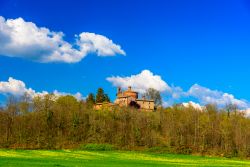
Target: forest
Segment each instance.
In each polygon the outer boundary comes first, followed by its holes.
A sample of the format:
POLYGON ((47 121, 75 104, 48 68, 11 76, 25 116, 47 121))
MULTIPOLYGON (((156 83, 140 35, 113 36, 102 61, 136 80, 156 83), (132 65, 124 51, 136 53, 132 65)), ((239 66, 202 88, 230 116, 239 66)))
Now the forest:
MULTIPOLYGON (((212 155, 228 157, 237 157, 250 158, 250 119, 236 109, 220 109, 213 105, 206 105, 202 110, 198 110, 191 106, 176 105, 166 108, 158 107, 156 111, 152 112, 140 110, 130 107, 114 107, 111 109, 93 110, 95 99, 93 94, 86 100, 78 101, 75 97, 68 95, 57 97, 52 94, 48 94, 30 99, 25 95, 19 98, 10 96, 6 102, 6 106, 0 109, 0 148, 28 149, 77 149, 86 144, 109 144, 120 150, 149 150, 157 152, 161 152, 187 154, 212 155)), ((109 100, 105 93, 103 98, 97 96, 98 99, 109 100)))

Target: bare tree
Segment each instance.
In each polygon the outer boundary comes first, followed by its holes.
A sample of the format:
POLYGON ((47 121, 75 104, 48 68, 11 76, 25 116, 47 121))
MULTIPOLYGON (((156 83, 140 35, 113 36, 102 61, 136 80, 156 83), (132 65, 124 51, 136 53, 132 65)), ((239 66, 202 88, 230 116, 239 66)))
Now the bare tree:
POLYGON ((147 98, 149 100, 154 100, 156 106, 161 106, 162 104, 162 99, 161 95, 159 91, 153 88, 149 88, 144 94, 145 98, 147 98))

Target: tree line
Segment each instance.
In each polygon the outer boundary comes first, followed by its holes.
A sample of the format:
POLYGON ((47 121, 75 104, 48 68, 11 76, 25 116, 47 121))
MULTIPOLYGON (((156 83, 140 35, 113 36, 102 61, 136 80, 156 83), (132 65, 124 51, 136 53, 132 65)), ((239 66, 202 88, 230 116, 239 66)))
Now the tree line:
POLYGON ((25 95, 21 98, 9 97, 4 108, 0 109, 0 148, 46 149, 79 148, 80 145, 91 143, 103 144, 104 143, 113 145, 119 149, 140 150, 150 149, 161 152, 162 151, 173 153, 191 154, 194 153, 205 155, 215 155, 231 157, 250 157, 250 119, 236 109, 232 110, 224 109, 219 109, 213 105, 207 105, 202 111, 196 109, 191 106, 187 107, 180 105, 176 105, 166 108, 159 108, 154 112, 139 110, 132 108, 115 107, 110 110, 106 109, 95 111, 92 105, 100 99, 107 101, 107 97, 103 98, 106 94, 102 91, 102 97, 92 95, 93 104, 91 100, 79 101, 74 97, 69 95, 57 97, 52 94, 37 97, 30 99, 25 95))

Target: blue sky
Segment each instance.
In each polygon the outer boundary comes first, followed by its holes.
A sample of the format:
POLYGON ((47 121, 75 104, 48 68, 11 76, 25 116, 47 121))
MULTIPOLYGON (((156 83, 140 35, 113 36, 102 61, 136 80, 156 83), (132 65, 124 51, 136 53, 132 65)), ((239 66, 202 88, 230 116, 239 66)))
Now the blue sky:
MULTIPOLYGON (((125 56, 116 51, 111 55, 99 55, 93 52, 88 53, 79 61, 73 63, 53 61, 48 62, 34 61, 35 57, 28 57, 29 53, 17 52, 14 56, 0 50, 0 81, 7 82, 10 76, 25 83, 27 88, 31 88, 38 92, 45 91, 52 92, 56 90, 73 94, 79 91, 84 97, 90 92, 95 92, 98 87, 102 87, 114 100, 116 89, 113 85, 120 85, 124 87, 124 83, 115 82, 111 83, 107 81, 107 77, 117 76, 124 77, 131 77, 131 75, 140 75, 143 70, 149 70, 153 76, 158 75, 173 91, 162 91, 165 101, 178 102, 185 102, 191 100, 205 104, 204 97, 212 96, 218 99, 226 93, 233 95, 234 99, 241 100, 249 104, 250 98, 250 80, 249 76, 250 72, 250 1, 246 0, 225 1, 221 0, 207 0, 201 1, 197 0, 185 1, 178 0, 174 1, 161 0, 129 0, 125 1, 117 0, 101 1, 103 0, 56 1, 0 0, 0 14, 5 20, 21 18, 26 22, 32 22, 38 27, 45 27, 51 31, 65 33, 63 40, 73 45, 76 39, 75 35, 80 35, 83 31, 101 35, 113 41, 113 45, 119 45, 126 54, 125 56), (196 84, 200 85, 199 90, 207 92, 203 87, 212 91, 204 95, 193 95, 189 90, 196 84), (176 87, 181 88, 185 95, 173 99, 172 95, 176 87)), ((2 100, 6 94, 3 90, 2 100)), ((35 56, 39 57, 40 49, 35 56)), ((134 82, 129 79, 129 83, 134 82)))

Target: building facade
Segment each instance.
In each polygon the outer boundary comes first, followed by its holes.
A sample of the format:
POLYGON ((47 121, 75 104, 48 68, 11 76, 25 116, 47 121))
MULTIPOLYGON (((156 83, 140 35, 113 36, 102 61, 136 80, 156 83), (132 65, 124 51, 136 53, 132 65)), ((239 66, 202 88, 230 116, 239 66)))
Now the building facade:
POLYGON ((155 108, 154 100, 149 100, 144 98, 144 97, 140 99, 138 97, 138 92, 135 91, 129 86, 127 90, 123 91, 119 88, 117 89, 117 93, 116 95, 117 97, 114 103, 120 106, 129 106, 134 107, 139 109, 150 110, 154 110, 155 108))
POLYGON ((129 86, 127 90, 123 91, 119 87, 117 90, 116 99, 114 102, 114 103, 107 102, 99 103, 95 104, 94 109, 98 110, 105 109, 111 109, 116 106, 125 107, 133 107, 139 109, 150 111, 156 110, 155 109, 155 107, 154 100, 149 100, 143 97, 144 98, 139 99, 138 97, 139 93, 135 91, 129 86))

